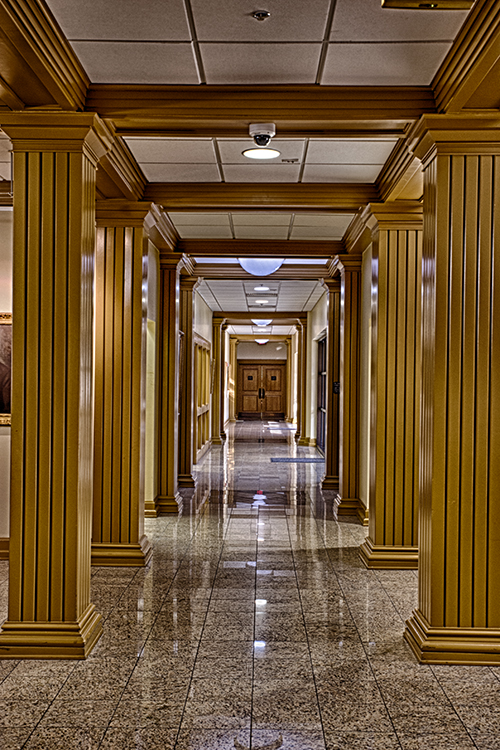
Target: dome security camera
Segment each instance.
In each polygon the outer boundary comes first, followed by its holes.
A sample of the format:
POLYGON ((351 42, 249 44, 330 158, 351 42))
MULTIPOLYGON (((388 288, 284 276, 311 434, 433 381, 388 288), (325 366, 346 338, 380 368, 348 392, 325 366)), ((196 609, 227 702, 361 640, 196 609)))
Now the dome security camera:
POLYGON ((271 139, 276 133, 276 127, 274 123, 256 123, 254 124, 250 124, 249 131, 250 136, 252 136, 256 146, 262 148, 266 147, 270 143, 271 139))

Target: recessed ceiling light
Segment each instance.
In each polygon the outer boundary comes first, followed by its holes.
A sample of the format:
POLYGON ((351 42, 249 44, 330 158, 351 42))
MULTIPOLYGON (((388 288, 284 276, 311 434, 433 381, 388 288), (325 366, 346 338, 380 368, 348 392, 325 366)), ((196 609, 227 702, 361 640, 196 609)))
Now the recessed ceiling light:
POLYGON ((270 288, 267 286, 262 285, 254 287, 254 291, 260 291, 264 292, 265 291, 269 291, 270 288))
POLYGON ((242 153, 245 157, 258 160, 264 160, 273 159, 278 157, 282 154, 278 150, 270 148, 251 148, 243 151, 242 153))
POLYGON ((255 300, 255 304, 261 305, 265 305, 269 303, 270 302, 266 299, 263 300, 261 299, 257 300, 255 300))

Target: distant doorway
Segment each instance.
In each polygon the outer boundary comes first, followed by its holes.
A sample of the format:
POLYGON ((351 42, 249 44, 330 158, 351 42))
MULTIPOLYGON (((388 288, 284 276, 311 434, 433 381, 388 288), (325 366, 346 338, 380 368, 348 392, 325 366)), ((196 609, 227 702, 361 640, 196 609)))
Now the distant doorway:
POLYGON ((238 410, 238 418, 251 420, 268 418, 279 419, 284 419, 285 415, 286 393, 286 363, 266 362, 238 362, 238 392, 237 396, 238 410))
POLYGON ((326 337, 318 341, 318 368, 317 391, 317 420, 316 443, 317 447, 324 455, 326 434, 326 417, 327 411, 326 406, 327 396, 326 392, 327 380, 327 339, 326 337))

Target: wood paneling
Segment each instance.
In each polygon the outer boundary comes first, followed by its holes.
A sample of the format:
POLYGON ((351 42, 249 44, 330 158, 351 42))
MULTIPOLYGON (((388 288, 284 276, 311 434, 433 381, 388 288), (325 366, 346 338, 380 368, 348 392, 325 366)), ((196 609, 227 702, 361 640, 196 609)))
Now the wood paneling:
POLYGON ((101 618, 90 601, 90 567, 93 430, 93 331, 92 320, 95 226, 95 173, 97 160, 110 145, 110 133, 90 115, 72 115, 80 135, 77 139, 74 127, 63 129, 60 115, 52 115, 51 127, 37 128, 37 118, 30 115, 7 115, 1 125, 14 143, 14 192, 13 340, 11 518, 9 589, 9 614, 0 634, 0 655, 5 658, 85 658, 102 632, 101 618))
POLYGON ((97 228, 95 299, 95 379, 94 480, 92 540, 92 565, 145 565, 153 552, 144 531, 144 494, 146 351, 147 312, 143 288, 147 282, 147 239, 139 219, 138 226, 120 227, 101 227, 97 228))
POLYGON ((193 463, 197 463, 202 457, 211 444, 210 399, 211 401, 210 390, 211 364, 210 347, 209 343, 196 335, 195 344, 195 390, 194 399, 196 411, 195 430, 193 445, 193 463))
POLYGON ((341 288, 340 277, 333 279, 324 279, 323 284, 327 287, 328 297, 328 322, 327 345, 326 406, 326 439, 324 452, 325 456, 325 474, 322 480, 322 487, 326 490, 339 490, 339 462, 340 458, 339 449, 339 405, 340 394, 335 392, 333 383, 340 383, 340 286, 341 288))
MULTIPOLYGON (((378 214, 376 206, 371 206, 372 249, 371 300, 372 317, 371 368, 371 428, 369 505, 370 509, 369 536, 361 548, 361 557, 369 568, 416 568, 418 561, 418 490, 419 472, 421 289, 422 237, 422 219, 408 212, 406 229, 393 229, 391 223, 390 204, 385 204, 382 212, 378 214)), ((402 207, 396 203, 392 207, 395 215, 401 216, 402 207)))
POLYGON ((500 514, 497 499, 500 474, 500 339, 497 323, 500 318, 500 290, 495 282, 500 272, 500 148, 495 118, 480 118, 454 130, 448 118, 421 123, 416 131, 416 155, 424 160, 425 176, 424 229, 422 276, 422 423, 421 427, 419 605, 408 622, 405 636, 422 662, 496 664, 500 663, 500 601, 497 590, 500 561, 500 514))
POLYGON ((223 406, 222 402, 224 385, 222 377, 223 351, 222 353, 222 339, 224 335, 224 319, 213 317, 212 324, 212 356, 211 389, 212 393, 211 404, 211 434, 212 444, 219 445, 223 444, 223 437, 221 434, 221 416, 223 413, 223 406))
POLYGON ((297 429, 295 435, 295 440, 298 445, 309 446, 309 422, 307 418, 306 404, 307 370, 307 320, 303 319, 297 326, 298 342, 297 393, 297 429))
POLYGON ((238 364, 238 414, 240 418, 284 418, 286 411, 286 363, 272 363, 263 361, 251 363, 241 360, 238 364))
POLYGON ((194 313, 194 292, 199 280, 194 277, 181 276, 180 285, 180 328, 183 335, 181 350, 180 377, 179 387, 180 393, 179 440, 179 467, 178 481, 180 487, 194 487, 195 483, 193 475, 193 446, 195 411, 194 395, 195 391, 194 374, 194 344, 193 335, 194 313))
MULTIPOLYGON (((345 251, 342 241, 307 241, 295 240, 291 241, 285 240, 238 240, 180 240, 177 246, 178 251, 197 257, 210 256, 220 257, 229 256, 236 257, 254 256, 261 253, 273 257, 324 258, 326 259, 345 251)), ((255 214, 255 221, 258 222, 258 214, 255 214)))

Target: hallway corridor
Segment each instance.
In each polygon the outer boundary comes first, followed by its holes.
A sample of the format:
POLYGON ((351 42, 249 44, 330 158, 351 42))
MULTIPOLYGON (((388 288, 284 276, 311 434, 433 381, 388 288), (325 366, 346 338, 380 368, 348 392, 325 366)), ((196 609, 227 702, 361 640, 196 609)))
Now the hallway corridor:
MULTIPOLYGON (((416 604, 417 571, 370 571, 364 568, 357 553, 367 531, 349 516, 336 521, 317 487, 324 468, 314 448, 296 447, 290 424, 254 422, 230 425, 225 446, 212 448, 197 468, 198 484, 210 494, 204 506, 194 509, 186 500, 182 515, 147 519, 146 528, 155 552, 148 568, 93 568, 91 599, 105 618, 103 636, 87 661, 0 661, 0 749, 9 750, 25 747, 47 750, 243 750, 396 750, 492 750, 500 747, 499 668, 420 666, 403 639, 404 622, 416 604)), ((0 562, 0 621, 6 617, 7 562, 0 562)))

